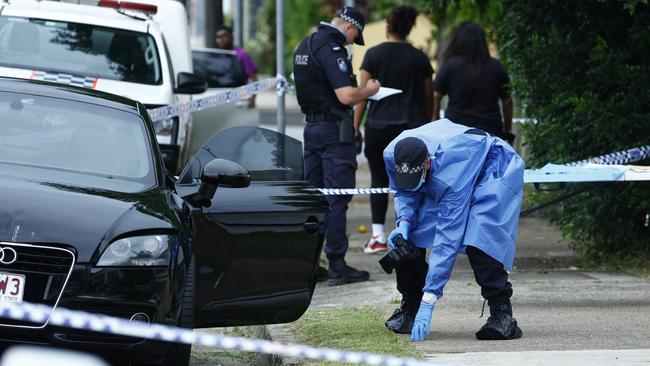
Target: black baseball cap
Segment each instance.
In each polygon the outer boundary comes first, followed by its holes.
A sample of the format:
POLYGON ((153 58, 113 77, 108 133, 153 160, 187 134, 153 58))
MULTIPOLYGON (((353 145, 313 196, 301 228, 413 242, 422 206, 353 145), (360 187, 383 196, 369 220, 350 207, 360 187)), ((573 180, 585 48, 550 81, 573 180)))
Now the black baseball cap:
POLYGON ((362 33, 365 25, 365 21, 363 16, 359 10, 354 7, 346 6, 335 13, 334 17, 338 17, 347 22, 350 23, 356 27, 358 31, 358 36, 354 39, 354 43, 360 45, 365 45, 362 33))
POLYGON ((414 137, 406 137, 396 143, 394 150, 394 158, 396 174, 395 179, 396 187, 402 190, 407 190, 415 188, 419 183, 425 169, 424 165, 429 154, 428 150, 425 144, 421 139, 414 137))

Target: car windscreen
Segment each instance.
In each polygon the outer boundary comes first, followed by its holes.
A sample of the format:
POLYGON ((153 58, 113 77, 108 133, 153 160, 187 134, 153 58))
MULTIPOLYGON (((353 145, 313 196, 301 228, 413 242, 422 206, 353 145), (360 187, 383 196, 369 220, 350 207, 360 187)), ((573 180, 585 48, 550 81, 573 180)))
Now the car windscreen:
POLYGON ((234 51, 210 49, 201 49, 197 50, 192 50, 193 72, 208 81, 208 87, 213 88, 222 88, 237 87, 246 84, 247 78, 240 61, 234 51))
POLYGON ((140 116, 113 108, 56 98, 25 94, 0 92, 0 173, 37 181, 58 183, 130 193, 143 191, 154 186, 156 182, 155 168, 153 163, 151 147, 144 121, 140 116))
POLYGON ((160 84, 162 80, 161 67, 155 41, 152 36, 147 34, 86 24, 7 16, 0 16, 0 66, 13 67, 41 71, 67 74, 83 77, 95 77, 146 84, 160 84))
POLYGON ((193 158, 190 165, 181 175, 179 179, 179 184, 190 184, 200 179, 202 170, 212 159, 219 158, 230 160, 242 166, 248 170, 253 181, 303 181, 303 161, 302 142, 277 132, 256 127, 234 127, 216 133, 193 158))

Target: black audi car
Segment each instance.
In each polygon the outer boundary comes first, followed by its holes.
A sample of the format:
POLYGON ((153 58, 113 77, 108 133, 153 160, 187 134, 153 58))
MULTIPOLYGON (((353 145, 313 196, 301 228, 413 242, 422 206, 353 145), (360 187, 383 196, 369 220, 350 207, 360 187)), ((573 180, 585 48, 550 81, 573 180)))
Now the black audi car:
MULTIPOLYGON (((193 328, 290 322, 302 316, 311 301, 320 250, 317 233, 328 204, 322 195, 303 181, 302 143, 276 132, 252 127, 231 128, 212 137, 177 178, 166 173, 150 119, 142 104, 125 98, 71 86, 23 80, 0 78, 0 281, 0 301, 31 302, 136 320, 193 328)), ((43 323, 16 322, 0 318, 0 343, 44 344, 80 349, 136 363, 186 365, 189 361, 190 346, 60 328, 43 323)))

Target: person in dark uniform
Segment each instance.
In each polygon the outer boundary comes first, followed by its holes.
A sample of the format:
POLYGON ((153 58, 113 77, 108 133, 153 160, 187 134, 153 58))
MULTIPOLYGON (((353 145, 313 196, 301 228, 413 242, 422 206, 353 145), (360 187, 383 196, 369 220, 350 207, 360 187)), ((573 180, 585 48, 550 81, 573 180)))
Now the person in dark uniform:
MULTIPOLYGON (((353 114, 351 106, 375 94, 380 88, 379 82, 370 80, 363 89, 358 87, 345 46, 354 43, 364 45, 362 33, 365 22, 361 13, 355 7, 345 7, 337 12, 330 23, 322 22, 316 31, 300 43, 294 54, 294 76, 298 102, 305 116, 304 143, 305 178, 310 184, 320 188, 355 188, 356 154, 354 139, 353 114)), ((326 196, 330 207, 321 232, 321 241, 326 239, 325 252, 329 262, 329 274, 321 268, 317 277, 323 278, 326 272, 331 286, 368 280, 369 276, 368 271, 360 271, 347 265, 344 258, 348 248, 348 239, 346 233, 346 212, 351 196, 347 195, 326 196)))

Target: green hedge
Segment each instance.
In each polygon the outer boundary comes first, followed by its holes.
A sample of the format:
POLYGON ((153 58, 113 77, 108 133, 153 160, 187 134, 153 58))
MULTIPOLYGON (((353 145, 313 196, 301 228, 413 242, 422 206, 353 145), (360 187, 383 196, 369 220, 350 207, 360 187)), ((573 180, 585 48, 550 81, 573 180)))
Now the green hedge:
MULTIPOLYGON (((500 54, 511 74, 516 97, 525 115, 536 118, 538 123, 525 126, 526 161, 529 168, 539 167, 547 162, 568 162, 643 145, 650 144, 650 8, 645 1, 564 1, 504 0, 504 18, 496 27, 500 54)), ((650 231, 646 224, 646 214, 650 212, 650 182, 632 183, 599 183, 595 189, 565 201, 555 218, 569 238, 591 258, 650 251, 650 231)), ((572 184, 561 194, 586 188, 586 184, 572 184)))

